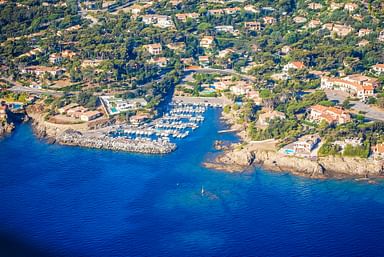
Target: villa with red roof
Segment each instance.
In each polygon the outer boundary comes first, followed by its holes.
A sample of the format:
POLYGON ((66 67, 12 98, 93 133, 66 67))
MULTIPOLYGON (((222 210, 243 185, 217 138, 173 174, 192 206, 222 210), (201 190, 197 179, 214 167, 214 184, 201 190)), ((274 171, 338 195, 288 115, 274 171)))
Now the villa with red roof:
POLYGON ((293 61, 295 62, 291 62, 287 64, 283 67, 283 71, 286 72, 287 72, 291 69, 300 70, 300 69, 304 69, 306 67, 304 63, 300 61, 293 61))
POLYGON ((311 107, 310 108, 310 112, 309 118, 311 121, 318 122, 325 121, 330 124, 341 124, 346 123, 351 121, 351 118, 349 113, 340 108, 334 107, 328 107, 320 105, 315 105, 311 107))
POLYGON ((379 74, 384 73, 384 64, 377 64, 373 66, 372 65, 372 70, 379 74))

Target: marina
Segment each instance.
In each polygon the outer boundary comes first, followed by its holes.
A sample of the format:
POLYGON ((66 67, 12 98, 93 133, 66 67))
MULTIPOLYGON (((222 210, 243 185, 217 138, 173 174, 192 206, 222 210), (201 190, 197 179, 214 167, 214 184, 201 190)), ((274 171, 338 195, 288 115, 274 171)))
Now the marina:
POLYGON ((137 125, 128 124, 124 125, 121 125, 116 129, 110 131, 106 134, 113 138, 117 138, 136 139, 149 141, 154 140, 154 141, 159 140, 176 143, 176 139, 183 139, 187 137, 195 130, 199 127, 201 123, 205 120, 204 115, 208 107, 204 104, 176 102, 172 102, 169 106, 169 110, 160 117, 150 122, 137 125))

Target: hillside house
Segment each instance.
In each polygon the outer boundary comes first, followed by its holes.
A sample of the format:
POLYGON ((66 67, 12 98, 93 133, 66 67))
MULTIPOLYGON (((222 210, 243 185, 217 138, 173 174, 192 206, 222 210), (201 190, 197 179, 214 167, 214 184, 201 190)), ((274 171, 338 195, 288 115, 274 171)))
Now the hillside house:
POLYGON ((384 143, 379 143, 381 144, 377 144, 371 147, 371 150, 374 156, 377 157, 384 157, 384 143))
POLYGON ((287 64, 283 67, 283 71, 286 72, 288 72, 290 69, 299 70, 306 68, 305 64, 303 62, 299 61, 293 61, 295 62, 291 62, 287 64))
POLYGON ((153 43, 155 44, 151 44, 143 45, 144 49, 145 49, 152 55, 158 55, 162 53, 162 48, 161 44, 157 43, 153 43))
POLYGON ((348 35, 349 34, 355 30, 350 26, 339 24, 329 23, 325 23, 322 28, 327 30, 331 32, 331 33, 335 33, 336 35, 340 37, 344 37, 348 35))
POLYGON ((214 40, 214 37, 212 36, 204 36, 200 41, 200 47, 205 48, 211 48, 213 44, 214 40))
POLYGON ((253 21, 251 22, 244 22, 244 27, 246 30, 255 31, 259 31, 263 28, 262 27, 260 22, 253 21))
POLYGON ((308 4, 308 8, 312 10, 319 10, 323 8, 323 5, 319 3, 312 2, 308 4))
POLYGON ((265 24, 272 25, 276 23, 277 22, 276 18, 270 16, 266 16, 262 18, 264 19, 263 20, 265 24))
POLYGON ((372 68, 373 71, 378 74, 384 74, 384 64, 375 64, 377 65, 373 65, 372 68))
POLYGON ((23 73, 27 73, 34 74, 38 76, 42 76, 45 74, 49 74, 53 76, 59 75, 63 74, 65 70, 64 68, 56 67, 37 66, 27 66, 29 67, 22 68, 21 71, 23 73))
POLYGON ((199 14, 194 12, 195 13, 180 13, 175 15, 176 19, 180 20, 182 22, 187 22, 188 19, 194 20, 198 19, 200 15, 199 14))
POLYGON ((344 10, 347 10, 348 12, 352 12, 356 11, 359 7, 356 3, 346 3, 344 6, 344 10))
POLYGON ((349 113, 340 108, 334 107, 328 107, 320 105, 315 105, 309 108, 310 112, 309 118, 311 121, 318 122, 325 121, 330 124, 343 124, 351 121, 351 118, 349 113))
POLYGON ((360 29, 358 32, 358 37, 363 37, 368 35, 373 32, 372 31, 371 29, 370 29, 360 29))
POLYGON ((270 110, 266 112, 259 115, 258 123, 263 126, 267 126, 271 120, 277 119, 281 119, 282 120, 286 118, 285 114, 281 112, 274 110, 272 111, 270 110))

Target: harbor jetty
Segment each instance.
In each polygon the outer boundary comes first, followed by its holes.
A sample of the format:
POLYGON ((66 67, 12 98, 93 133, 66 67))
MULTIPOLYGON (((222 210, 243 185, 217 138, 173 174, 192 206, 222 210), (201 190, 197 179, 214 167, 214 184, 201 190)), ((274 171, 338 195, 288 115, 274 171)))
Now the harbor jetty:
POLYGON ((161 139, 155 140, 147 140, 142 138, 130 139, 118 137, 119 138, 114 138, 107 136, 99 137, 95 137, 85 136, 81 133, 77 131, 66 131, 57 137, 57 143, 64 145, 80 146, 89 148, 106 149, 110 150, 132 152, 148 154, 166 154, 172 152, 176 149, 176 144, 161 139))

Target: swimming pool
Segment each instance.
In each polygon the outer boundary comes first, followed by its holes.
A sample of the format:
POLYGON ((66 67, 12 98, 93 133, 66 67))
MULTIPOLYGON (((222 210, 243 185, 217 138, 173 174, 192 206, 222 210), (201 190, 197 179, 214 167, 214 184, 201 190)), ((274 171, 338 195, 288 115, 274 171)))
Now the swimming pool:
POLYGON ((290 149, 284 149, 284 153, 287 154, 293 154, 296 152, 294 150, 290 149))

